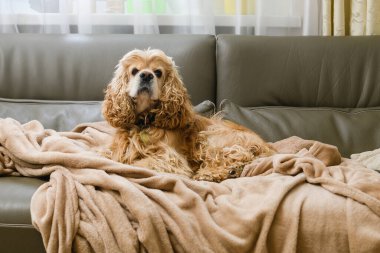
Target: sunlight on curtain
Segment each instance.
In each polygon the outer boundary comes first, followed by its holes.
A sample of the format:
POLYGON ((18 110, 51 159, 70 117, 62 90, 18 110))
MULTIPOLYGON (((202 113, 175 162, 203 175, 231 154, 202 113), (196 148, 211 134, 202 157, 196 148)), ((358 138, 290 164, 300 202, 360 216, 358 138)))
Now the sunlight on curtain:
POLYGON ((17 26, 17 21, 15 16, 11 15, 12 14, 16 12, 13 10, 13 6, 10 1, 2 1, 0 0, 0 32, 3 33, 8 33, 19 32, 17 26))
POLYGON ((380 35, 380 0, 353 0, 352 3, 351 31, 351 35, 380 35))
POLYGON ((320 0, 0 0, 0 32, 7 33, 21 33, 25 32, 48 33, 120 33, 143 34, 176 33, 199 34, 218 34, 222 33, 268 35, 319 35, 321 30, 320 25, 320 0))
POLYGON ((323 23, 322 27, 323 35, 329 36, 332 35, 336 36, 353 35, 380 35, 380 0, 322 0, 323 23))
POLYGON ((320 0, 315 0, 256 0, 256 16, 255 35, 319 35, 321 30, 319 17, 320 9, 320 0), (281 25, 273 25, 273 21, 277 19, 281 25))

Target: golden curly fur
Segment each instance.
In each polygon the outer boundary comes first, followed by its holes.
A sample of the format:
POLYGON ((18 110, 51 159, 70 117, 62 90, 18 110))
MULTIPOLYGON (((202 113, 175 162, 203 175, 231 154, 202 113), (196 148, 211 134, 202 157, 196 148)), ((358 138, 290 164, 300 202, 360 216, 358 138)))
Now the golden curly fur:
POLYGON ((174 61, 160 50, 154 49, 143 50, 134 50, 126 54, 119 62, 118 67, 111 82, 107 87, 103 107, 103 114, 105 118, 117 131, 111 146, 111 158, 120 162, 150 168, 160 172, 176 173, 199 180, 203 180, 219 182, 228 178, 238 177, 243 167, 259 156, 269 155, 273 153, 271 147, 252 131, 231 122, 215 117, 210 119, 196 114, 193 109, 189 96, 176 68, 174 61))

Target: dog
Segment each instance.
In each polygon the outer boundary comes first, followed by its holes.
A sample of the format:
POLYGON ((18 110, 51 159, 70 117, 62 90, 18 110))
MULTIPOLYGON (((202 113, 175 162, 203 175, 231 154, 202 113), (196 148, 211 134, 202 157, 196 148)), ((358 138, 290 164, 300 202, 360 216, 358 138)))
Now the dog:
POLYGON ((193 109, 188 92, 184 85, 173 60, 162 51, 157 49, 140 50, 136 49, 127 53, 118 63, 117 68, 111 81, 105 89, 105 97, 102 107, 102 113, 109 124, 117 129, 110 150, 110 158, 119 162, 152 169, 159 172, 174 173, 198 180, 220 182, 226 179, 239 177, 244 166, 258 157, 272 155, 274 151, 269 144, 251 130, 226 120, 216 117, 207 118, 197 114, 193 109))

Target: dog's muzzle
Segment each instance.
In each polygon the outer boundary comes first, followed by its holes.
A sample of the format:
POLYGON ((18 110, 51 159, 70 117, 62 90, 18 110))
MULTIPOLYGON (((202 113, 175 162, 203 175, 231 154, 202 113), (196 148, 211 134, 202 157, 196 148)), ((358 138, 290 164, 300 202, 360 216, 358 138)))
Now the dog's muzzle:
POLYGON ((139 84, 138 93, 139 94, 143 92, 152 93, 152 88, 150 83, 146 83, 142 82, 139 84))
POLYGON ((152 73, 148 72, 143 72, 139 74, 140 80, 140 81, 138 89, 138 93, 144 92, 148 92, 150 95, 152 92, 152 80, 154 79, 154 75, 152 73))

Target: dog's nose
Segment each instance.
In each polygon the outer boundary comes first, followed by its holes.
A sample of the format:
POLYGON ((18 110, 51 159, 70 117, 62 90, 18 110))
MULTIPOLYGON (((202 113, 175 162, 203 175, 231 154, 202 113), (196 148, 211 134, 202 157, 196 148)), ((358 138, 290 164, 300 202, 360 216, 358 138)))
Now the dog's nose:
POLYGON ((141 74, 139 75, 142 81, 145 82, 150 82, 154 77, 154 75, 152 73, 148 72, 141 72, 143 73, 139 73, 141 74))

